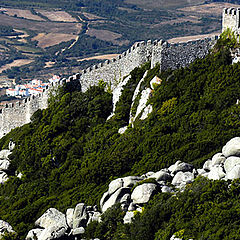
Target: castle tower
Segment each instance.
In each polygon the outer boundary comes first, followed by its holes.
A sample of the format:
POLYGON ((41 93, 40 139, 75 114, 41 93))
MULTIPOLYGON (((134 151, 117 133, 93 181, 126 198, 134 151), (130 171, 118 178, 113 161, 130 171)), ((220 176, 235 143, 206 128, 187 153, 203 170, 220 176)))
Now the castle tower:
POLYGON ((223 10, 222 25, 222 31, 226 30, 228 28, 235 32, 238 36, 240 32, 240 8, 226 8, 223 10))

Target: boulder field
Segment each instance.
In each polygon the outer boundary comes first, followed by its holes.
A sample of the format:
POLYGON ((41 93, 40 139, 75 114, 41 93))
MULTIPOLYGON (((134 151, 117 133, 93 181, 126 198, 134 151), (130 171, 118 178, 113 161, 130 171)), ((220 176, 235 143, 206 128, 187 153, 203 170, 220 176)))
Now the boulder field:
MULTIPOLYGON (((28 232, 26 239, 31 240, 31 239, 46 240, 55 239, 66 236, 81 236, 85 231, 86 226, 93 221, 101 221, 101 214, 117 203, 121 204, 121 208, 125 213, 123 220, 125 224, 131 223, 136 211, 141 212, 143 205, 147 203, 152 198, 154 194, 161 192, 168 192, 174 194, 178 191, 184 191, 186 185, 193 182, 196 177, 201 176, 214 180, 232 180, 240 178, 240 137, 235 137, 225 144, 221 152, 215 154, 212 158, 207 160, 200 169, 195 169, 193 165, 185 162, 179 161, 167 168, 161 169, 156 172, 148 172, 140 176, 129 176, 115 179, 109 184, 108 189, 103 195, 100 201, 100 206, 101 210, 98 210, 97 206, 87 206, 83 203, 79 203, 73 208, 68 208, 65 214, 54 208, 48 209, 35 223, 36 227, 28 232)), ((11 152, 10 150, 2 150, 0 153, 0 174, 6 170, 10 163, 8 157, 11 152)), ((13 228, 6 222, 0 220, 0 237, 5 231, 14 232, 13 228)), ((0 183, 4 184, 5 180, 0 183)), ((172 239, 176 239, 173 235, 172 239)))

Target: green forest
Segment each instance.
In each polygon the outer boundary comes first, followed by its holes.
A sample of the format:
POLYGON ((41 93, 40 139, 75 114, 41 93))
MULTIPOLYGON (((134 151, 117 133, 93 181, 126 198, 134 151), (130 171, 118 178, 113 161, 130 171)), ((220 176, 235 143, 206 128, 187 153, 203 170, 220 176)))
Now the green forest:
MULTIPOLYGON (((10 223, 18 234, 15 238, 24 239, 28 231, 34 227, 34 221, 50 207, 54 207, 63 212, 81 202, 91 205, 98 204, 102 195, 107 189, 109 182, 118 177, 132 175, 140 175, 149 171, 156 171, 169 166, 179 160, 193 164, 195 168, 202 167, 203 162, 221 150, 222 146, 233 137, 240 136, 240 106, 235 103, 240 95, 239 81, 240 77, 240 64, 232 64, 228 46, 233 46, 225 39, 221 39, 211 53, 204 59, 198 59, 188 67, 159 73, 159 65, 150 70, 150 62, 131 71, 131 76, 116 107, 116 115, 111 119, 106 121, 112 110, 112 93, 102 82, 82 93, 79 82, 67 83, 49 98, 49 107, 44 110, 38 110, 32 117, 32 122, 14 130, 0 140, 0 149, 6 149, 11 138, 17 145, 10 156, 11 162, 9 171, 10 179, 0 187, 0 218, 10 223), (146 120, 136 119, 133 129, 130 125, 124 134, 119 134, 118 129, 128 124, 131 101, 135 88, 147 69, 149 70, 141 88, 148 87, 152 78, 157 74, 162 80, 162 84, 155 87, 149 102, 153 107, 153 111, 146 120), (20 180, 14 175, 20 172, 24 175, 20 180)), ((92 222, 86 230, 85 238, 115 239, 158 240, 168 239, 174 234, 185 239, 239 239, 240 193, 239 179, 233 182, 213 181, 199 177, 194 183, 188 185, 186 191, 175 194, 159 193, 145 206, 142 214, 137 214, 132 224, 123 225, 122 220, 123 213, 118 205, 104 213, 102 223, 92 222)))

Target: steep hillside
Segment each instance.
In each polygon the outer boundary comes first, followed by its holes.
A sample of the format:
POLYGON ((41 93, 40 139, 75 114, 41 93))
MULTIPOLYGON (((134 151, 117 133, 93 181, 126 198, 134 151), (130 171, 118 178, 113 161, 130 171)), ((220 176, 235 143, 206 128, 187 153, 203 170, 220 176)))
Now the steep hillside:
MULTIPOLYGON (((33 228, 33 222, 50 207, 54 207, 63 212, 68 208, 82 202, 93 205, 98 204, 102 194, 106 191, 108 183, 115 178, 132 174, 140 175, 149 171, 155 171, 169 166, 179 160, 193 164, 196 168, 202 166, 203 162, 220 150, 223 145, 232 137, 240 136, 239 121, 240 106, 236 103, 240 95, 239 83, 240 65, 236 64, 232 65, 229 50, 220 43, 206 59, 199 59, 187 68, 159 73, 159 65, 152 69, 148 63, 133 70, 127 82, 123 87, 122 94, 115 107, 115 115, 109 120, 105 121, 112 111, 112 95, 110 91, 104 91, 105 84, 101 82, 84 93, 79 90, 80 86, 67 84, 59 90, 58 94, 50 99, 50 105, 48 109, 38 111, 33 115, 31 123, 16 129, 0 140, 0 148, 7 148, 10 138, 17 144, 10 156, 11 164, 7 174, 11 177, 6 183, 0 185, 0 219, 10 222, 22 240, 29 229, 33 228), (129 125, 129 117, 137 112, 143 90, 150 89, 150 81, 157 75, 162 81, 160 85, 154 84, 148 102, 153 108, 147 119, 141 120, 139 115, 133 124, 134 128, 129 125), (132 99, 136 88, 140 80, 139 91, 132 105, 132 99), (123 135, 118 133, 120 127, 129 126, 123 135), (23 174, 21 178, 15 176, 19 173, 23 174)), ((209 201, 217 195, 218 203, 222 202, 227 214, 231 215, 231 206, 226 205, 226 199, 238 204, 238 187, 231 193, 225 196, 226 184, 222 182, 223 192, 218 187, 221 183, 214 183, 200 179, 187 191, 174 198, 169 199, 167 195, 158 195, 142 216, 138 217, 134 225, 125 228, 120 224, 109 232, 108 226, 98 232, 96 225, 91 232, 107 236, 102 239, 154 239, 155 232, 157 239, 166 239, 175 232, 181 230, 180 225, 184 223, 184 230, 197 218, 197 211, 207 212, 209 201), (147 238, 139 237, 144 230, 147 234, 153 226, 148 222, 156 222, 154 230, 147 238), (188 209, 195 200, 199 207, 188 209), (167 215, 171 211, 171 218, 167 215), (187 201, 190 196, 194 198, 187 201)), ((214 212, 217 221, 211 222, 212 230, 204 234, 202 239, 229 239, 229 231, 235 231, 233 227, 229 226, 229 230, 216 237, 217 226, 224 227, 223 216, 214 212)), ((191 232, 196 239, 206 226, 208 220, 203 213, 200 221, 195 224, 191 232)), ((212 206, 218 207, 213 200, 212 206)), ((235 235, 230 239, 237 239, 235 235)))

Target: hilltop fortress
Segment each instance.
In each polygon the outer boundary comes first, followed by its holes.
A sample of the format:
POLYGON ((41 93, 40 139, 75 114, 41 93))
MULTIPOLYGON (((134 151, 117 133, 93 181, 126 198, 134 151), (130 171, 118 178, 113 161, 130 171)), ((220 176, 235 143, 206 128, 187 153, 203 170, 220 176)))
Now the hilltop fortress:
MULTIPOLYGON (((136 67, 141 65, 151 60, 151 67, 153 67, 157 64, 160 64, 160 70, 175 69, 186 66, 192 62, 197 58, 202 58, 206 56, 217 41, 218 36, 214 36, 212 37, 192 41, 175 43, 171 43, 161 40, 150 41, 144 42, 144 41, 135 43, 130 49, 111 60, 107 60, 103 63, 90 67, 84 70, 80 73, 70 77, 68 80, 62 79, 59 84, 62 84, 67 81, 79 80, 83 91, 86 91, 89 86, 96 85, 101 80, 110 85, 113 90, 118 83, 136 67)), ((14 128, 18 127, 30 122, 30 118, 36 110, 46 108, 48 104, 49 88, 45 92, 36 97, 32 96, 19 103, 6 105, 0 112, 0 138, 9 132, 14 128)), ((224 9, 223 13, 222 30, 229 28, 236 32, 239 36, 240 14, 240 9, 229 8, 231 9, 224 9)))

